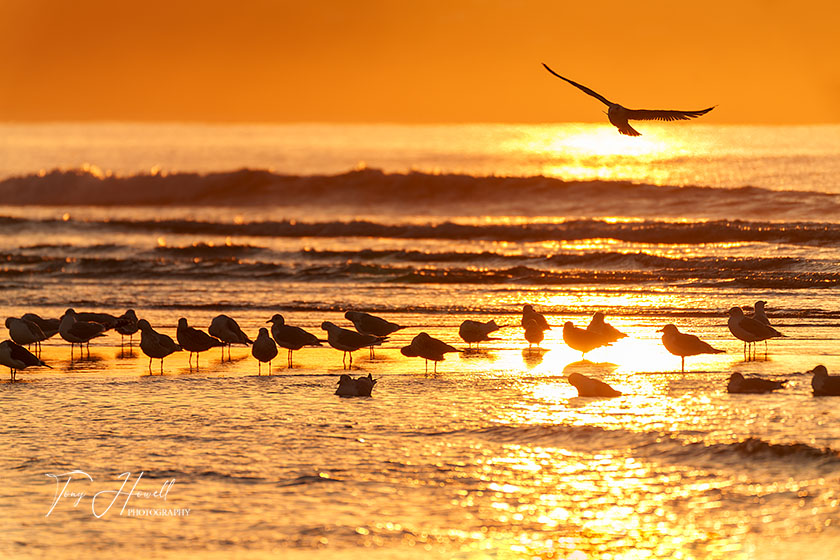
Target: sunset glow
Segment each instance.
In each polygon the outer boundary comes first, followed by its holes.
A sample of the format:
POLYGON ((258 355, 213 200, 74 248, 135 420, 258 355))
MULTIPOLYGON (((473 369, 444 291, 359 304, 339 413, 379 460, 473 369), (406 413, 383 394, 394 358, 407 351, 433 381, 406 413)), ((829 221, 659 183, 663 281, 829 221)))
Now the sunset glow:
POLYGON ((840 549, 840 79, 837 2, 763 0, 688 2, 296 0, 196 1, 21 0, 0 2, 0 329, 0 462, 3 560, 102 558, 306 560, 822 560, 840 549))
POLYGON ((792 9, 785 3, 758 0, 677 5, 654 3, 635 8, 613 1, 590 4, 532 0, 522 3, 481 3, 435 0, 414 5, 372 0, 348 4, 338 0, 231 3, 224 0, 178 3, 153 0, 116 6, 103 0, 84 0, 70 4, 54 0, 35 0, 27 2, 5 2, 0 9, 0 34, 5 82, 0 88, 0 119, 16 121, 80 120, 206 122, 604 122, 603 106, 549 76, 539 64, 544 61, 627 107, 694 108, 720 105, 703 119, 708 123, 807 123, 840 121, 835 50, 836 4, 826 1, 807 2, 792 9))

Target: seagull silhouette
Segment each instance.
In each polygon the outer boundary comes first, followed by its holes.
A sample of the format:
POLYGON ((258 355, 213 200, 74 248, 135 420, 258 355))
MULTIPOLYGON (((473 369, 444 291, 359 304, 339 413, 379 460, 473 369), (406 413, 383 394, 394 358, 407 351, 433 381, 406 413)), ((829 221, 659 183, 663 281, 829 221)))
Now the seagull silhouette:
POLYGON ((665 121, 686 120, 698 117, 711 111, 715 106, 701 110, 693 111, 664 110, 628 109, 607 99, 594 91, 586 87, 560 75, 543 63, 544 67, 552 74, 576 87, 585 93, 599 100, 608 106, 607 116, 611 124, 617 127, 620 133, 629 136, 638 136, 642 135, 629 124, 628 120, 658 120, 665 121))

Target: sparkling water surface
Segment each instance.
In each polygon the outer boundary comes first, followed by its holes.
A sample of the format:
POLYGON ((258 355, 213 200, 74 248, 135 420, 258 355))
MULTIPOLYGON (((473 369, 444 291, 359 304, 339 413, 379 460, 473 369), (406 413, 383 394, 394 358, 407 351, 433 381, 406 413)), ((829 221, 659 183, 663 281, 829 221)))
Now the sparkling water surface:
MULTIPOLYGON (((840 372, 840 244, 831 237, 838 220, 825 213, 802 234, 807 208, 734 207, 732 216, 755 225, 745 234, 717 241, 727 224, 701 229, 708 221, 691 202, 665 207, 660 216, 640 212, 629 197, 620 216, 583 222, 604 237, 520 239, 492 226, 562 225, 576 216, 487 212, 479 200, 471 213, 438 208, 433 215, 414 209, 287 207, 187 207, 7 206, 0 209, 0 310, 5 318, 31 312, 57 318, 69 307, 120 314, 129 307, 173 338, 179 316, 204 329, 219 312, 234 316, 252 338, 274 313, 319 335, 322 320, 347 326, 345 309, 370 310, 404 326, 369 359, 366 349, 355 353, 352 374, 377 378, 371 399, 334 396, 343 356, 329 347, 301 349, 289 370, 282 349, 269 377, 242 346, 224 363, 217 348, 201 355, 200 369, 189 368, 185 352, 151 364, 136 346, 124 348, 114 332, 95 340, 82 360, 58 336, 44 343, 42 359, 54 369, 27 369, 12 383, 4 372, 0 388, 1 556, 11 558, 79 558, 119 554, 157 558, 727 558, 832 558, 840 548, 840 409, 833 397, 813 398, 808 371, 819 363, 840 372), (785 337, 757 347, 757 360, 745 360, 742 344, 727 331, 726 309, 766 299, 770 318, 785 337), (565 320, 583 327, 597 310, 629 337, 583 356, 561 340, 565 320), (726 352, 686 358, 686 374, 661 344, 657 329, 669 322, 726 352), (398 351, 422 330, 462 349, 434 367, 398 351), (785 388, 770 395, 730 395, 725 388, 732 372, 788 381, 785 388), (545 312, 552 326, 540 348, 529 350, 518 321, 524 302, 545 312), (602 379, 625 394, 613 399, 580 398, 566 379, 572 371, 602 379), (479 350, 468 351, 456 333, 468 317, 505 325, 479 350), (364 223, 351 235, 331 234, 356 219, 387 226, 437 226, 424 237, 399 228, 372 236, 364 223), (635 233, 671 234, 676 224, 696 225, 705 237, 652 241, 635 233), (56 476, 79 470, 66 489, 79 495, 56 498, 56 476), (300 233, 282 220, 324 225, 317 237, 300 233), (444 235, 449 224, 477 226, 472 238, 444 235), (621 240, 610 223, 639 228, 621 240), (127 477, 131 496, 113 494, 127 477), (270 224, 260 236, 248 224, 270 224)), ((1 176, 85 168, 93 176, 273 169, 279 173, 343 173, 361 163, 390 172, 456 173, 509 176, 540 175, 637 183, 840 193, 840 127, 645 127, 642 139, 624 139, 602 125, 424 127, 303 125, 260 127, 107 124, 103 125, 2 125, 1 176)))

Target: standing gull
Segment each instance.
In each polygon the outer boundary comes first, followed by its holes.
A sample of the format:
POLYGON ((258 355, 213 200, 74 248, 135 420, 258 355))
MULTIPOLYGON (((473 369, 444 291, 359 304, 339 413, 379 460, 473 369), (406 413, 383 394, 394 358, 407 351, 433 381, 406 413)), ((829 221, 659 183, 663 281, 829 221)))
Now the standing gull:
POLYGON ((364 334, 339 327, 331 322, 323 322, 321 328, 327 331, 329 345, 339 350, 343 351, 343 366, 346 368, 352 367, 352 352, 359 350, 361 348, 377 345, 382 343, 383 339, 379 337, 364 334), (345 362, 346 358, 349 353, 349 366, 345 362))
POLYGON ((724 351, 715 348, 700 339, 696 336, 680 332, 676 326, 672 324, 667 324, 656 332, 662 332, 662 342, 666 349, 672 354, 681 357, 681 371, 685 372, 684 360, 686 356, 691 356, 703 354, 711 354, 724 353, 724 351))
POLYGON ((10 368, 10 379, 14 383, 17 371, 33 366, 42 366, 53 369, 30 352, 25 348, 10 340, 7 340, 0 343, 0 364, 4 365, 10 368))
MULTIPOLYGON (((753 312, 749 317, 767 326, 771 326, 771 323, 769 319, 766 314, 765 308, 767 301, 760 300, 755 303, 753 312)), ((767 352, 767 340, 764 340, 765 344, 765 355, 767 352)))
POLYGON ((542 329, 543 331, 552 329, 551 328, 544 315, 534 310, 533 306, 529 304, 523 305, 522 318, 520 323, 522 327, 526 327, 528 321, 534 321, 538 327, 542 329))
POLYGON ((493 319, 485 323, 477 321, 471 320, 464 320, 459 328, 459 335, 464 341, 468 343, 468 347, 471 348, 474 342, 478 347, 482 341, 486 341, 501 340, 498 338, 488 336, 500 328, 493 319))
POLYGON ((117 318, 117 323, 114 330, 121 335, 121 347, 124 342, 124 336, 130 336, 129 347, 131 347, 133 340, 133 335, 137 333, 139 329, 138 324, 138 319, 134 310, 129 308, 124 314, 117 318))
POLYGON ((714 107, 694 111, 664 110, 628 109, 619 104, 612 102, 589 88, 560 75, 543 63, 544 67, 553 75, 565 81, 591 96, 597 99, 608 106, 607 116, 611 124, 617 127, 620 134, 631 136, 640 136, 639 132, 632 128, 628 120, 654 120, 667 121, 686 120, 698 117, 711 111, 714 107))
MULTIPOLYGON (((367 313, 355 311, 346 311, 345 318, 351 321, 358 332, 382 338, 387 336, 405 327, 399 325, 373 315, 367 313)), ((370 345, 370 359, 374 358, 374 346, 370 345)))
POLYGON ((226 344, 218 339, 213 337, 198 329, 189 326, 186 318, 179 318, 176 334, 176 337, 181 349, 189 352, 188 365, 192 369, 191 357, 194 352, 196 355, 196 369, 199 368, 199 354, 214 347, 222 347, 226 344))
POLYGON ((745 360, 755 359, 755 354, 754 343, 776 337, 781 337, 785 336, 772 327, 744 315, 743 311, 740 307, 734 306, 729 311, 728 327, 731 333, 737 338, 744 342, 744 350, 745 360), (747 349, 752 348, 751 359, 747 349))
POLYGON ((75 344, 79 344, 81 350, 87 344, 88 356, 90 356, 89 341, 96 337, 104 336, 103 333, 106 329, 101 323, 89 321, 78 320, 76 312, 71 308, 66 310, 59 324, 59 335, 66 341, 71 343, 71 362, 73 357, 73 348, 75 344))
POLYGON ((278 352, 276 343, 270 336, 267 328, 261 326, 257 337, 252 346, 252 356, 258 360, 258 375, 261 375, 261 364, 268 362, 268 374, 271 375, 271 361, 277 356, 278 352))
POLYGON ((286 325, 283 315, 276 314, 267 322, 272 324, 271 329, 272 336, 277 345, 288 350, 287 359, 287 367, 293 368, 293 351, 299 350, 305 346, 321 346, 321 341, 314 335, 299 327, 286 325))
POLYGON ((443 361, 446 353, 458 352, 458 349, 438 339, 432 337, 424 332, 422 332, 413 338, 410 345, 401 348, 401 353, 407 357, 421 357, 425 359, 426 373, 428 373, 428 360, 434 361, 434 373, 436 373, 436 365, 438 361, 443 361))
POLYGON ((17 344, 26 346, 34 344, 37 354, 40 349, 40 343, 47 338, 47 337, 36 323, 20 318, 10 317, 5 320, 5 325, 9 331, 10 338, 17 344))
POLYGON ((564 325, 563 332, 563 339, 566 344, 573 349, 582 352, 582 357, 591 350, 609 344, 604 342, 600 334, 583 329, 575 326, 571 321, 567 321, 564 325))
POLYGON ((754 311, 751 315, 751 318, 757 321, 766 325, 771 325, 770 321, 766 314, 765 307, 767 302, 762 300, 755 302, 754 311))
POLYGON ((141 333, 140 349, 150 358, 149 371, 151 375, 151 365, 153 359, 160 359, 160 373, 163 374, 163 359, 167 356, 177 351, 181 351, 181 347, 173 341, 171 337, 162 333, 155 331, 147 320, 143 319, 138 321, 138 326, 141 333))
POLYGON ((597 335, 603 346, 627 337, 627 335, 606 322, 605 317, 603 312, 597 311, 593 316, 589 324, 586 329, 589 332, 597 335))
MULTIPOLYGON (((217 338, 226 344, 228 348, 228 360, 230 360, 230 352, 231 344, 244 344, 249 345, 253 343, 242 330, 234 319, 226 315, 221 314, 214 318, 211 323, 208 330, 209 334, 217 338)), ((222 347, 222 359, 224 362, 224 347, 222 347)))

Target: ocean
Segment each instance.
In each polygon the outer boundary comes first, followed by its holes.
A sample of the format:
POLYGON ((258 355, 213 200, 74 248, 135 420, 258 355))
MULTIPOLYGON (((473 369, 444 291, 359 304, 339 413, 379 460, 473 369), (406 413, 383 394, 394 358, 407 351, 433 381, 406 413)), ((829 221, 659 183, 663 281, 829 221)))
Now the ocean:
POLYGON ((645 125, 640 138, 625 138, 608 125, 208 125, 204 124, 0 124, 0 305, 7 318, 29 312, 59 318, 67 308, 120 314, 129 308, 172 337, 179 317, 204 330, 218 313, 233 316, 252 338, 275 312, 324 339, 323 320, 350 327, 345 310, 369 311, 403 326, 370 358, 365 350, 355 353, 352 373, 378 379, 370 399, 334 396, 342 355, 329 347, 301 349, 288 369, 282 349, 268 377, 245 346, 235 347, 228 362, 213 348, 195 370, 182 352, 154 364, 112 332, 91 342, 91 356, 80 359, 58 335, 44 343, 42 359, 53 369, 29 369, 0 384, 0 469, 2 473, 0 553, 4 558, 81 558, 118 552, 152 558, 649 558, 840 558, 840 400, 812 397, 809 370, 818 364, 840 371, 840 126, 645 125), (773 340, 750 361, 727 327, 727 309, 760 301, 783 338, 773 340), (586 325, 597 310, 629 337, 582 355, 563 343, 562 324, 586 325), (686 369, 663 347, 657 330, 669 322, 726 352, 686 358, 686 369), (398 350, 422 330, 461 349, 427 372, 422 358, 405 358, 398 350), (728 395, 725 384, 733 372, 788 382, 785 388, 770 395, 728 395), (552 324, 540 349, 529 349, 519 324, 523 304, 533 304, 552 324), (503 327, 479 350, 467 350, 457 331, 464 319, 494 320, 503 327), (625 394, 611 399, 581 398, 566 379, 573 371, 602 379, 625 394))

